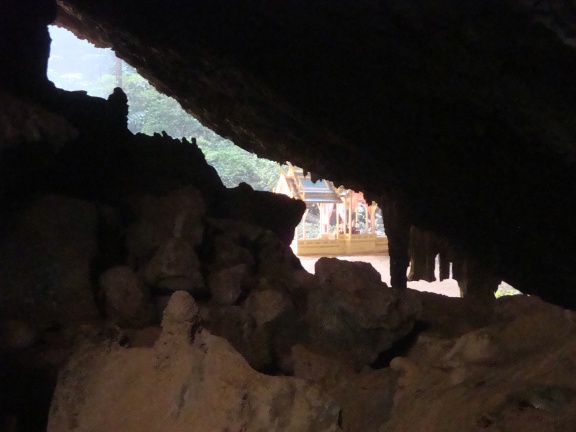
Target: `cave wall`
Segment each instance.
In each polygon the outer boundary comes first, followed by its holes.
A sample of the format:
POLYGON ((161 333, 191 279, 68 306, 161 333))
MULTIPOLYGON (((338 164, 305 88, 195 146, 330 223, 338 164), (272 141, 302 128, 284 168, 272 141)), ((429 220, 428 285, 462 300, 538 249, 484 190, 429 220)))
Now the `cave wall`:
MULTIPOLYGON (((53 1, 5 0, 0 18, 0 57, 5 61, 0 78, 0 430, 44 430, 57 374, 77 346, 81 347, 61 377, 53 412, 53 430, 62 430, 58 421, 88 421, 110 403, 108 391, 89 401, 76 397, 116 381, 118 394, 125 396, 124 379, 140 355, 145 387, 157 380, 147 367, 172 366, 207 357, 205 340, 216 355, 205 365, 219 390, 222 352, 253 382, 253 368, 325 384, 316 401, 334 398, 343 410, 330 409, 330 430, 401 430, 430 428, 430 418, 413 412, 431 413, 440 430, 509 427, 525 431, 527 425, 566 431, 574 422, 573 366, 574 314, 530 297, 506 298, 491 305, 385 288, 371 267, 323 260, 312 277, 285 248, 303 205, 252 191, 245 185, 227 191, 194 144, 161 135, 136 137, 126 130, 126 99, 118 90, 107 100, 55 89, 44 75, 50 40, 45 26, 57 16, 53 1), (192 283, 192 314, 177 298, 164 326, 164 336, 181 340, 168 345, 157 327, 139 332, 126 327, 143 325, 133 310, 155 325, 166 294, 194 276, 211 290, 210 304, 192 283), (204 273, 165 278, 164 266, 192 236, 204 273), (143 290, 142 277, 149 288, 146 307, 126 301, 122 289, 143 290), (83 353, 97 362, 97 368, 73 366, 83 353), (445 415, 464 399, 470 403, 456 416, 445 415), (412 349, 395 345, 406 337, 419 339, 412 349), (205 334, 197 319, 230 342, 205 334), (225 284, 243 273, 242 285, 225 284), (139 254, 150 239, 161 241, 139 254), (111 367, 101 380, 100 367, 111 367)), ((102 44, 110 44, 208 124, 254 151, 279 159, 288 157, 318 174, 367 190, 397 212, 404 232, 411 224, 443 235, 482 265, 523 289, 565 306, 574 307, 574 188, 572 50, 558 39, 559 28, 503 5, 444 2, 416 9, 405 3, 356 2, 264 4, 249 2, 225 8, 225 2, 179 4, 59 2, 58 22, 102 44)), ((193 378, 180 378, 173 392, 156 392, 188 413, 189 391, 199 383, 193 378)), ((246 385, 239 379, 230 406, 244 406, 246 385)), ((276 414, 287 421, 302 416, 285 414, 295 399, 289 394, 276 414)), ((257 378, 274 386, 303 381, 257 378)), ((270 406, 274 391, 259 398, 254 405, 270 406)), ((136 406, 153 417, 148 398, 136 406)), ((125 411, 114 405, 114 418, 124 422, 125 411)), ((193 415, 198 422, 213 418, 193 415)))
MULTIPOLYGON (((576 59, 571 46, 571 3, 539 2, 538 9, 527 2, 482 2, 446 0, 426 6, 403 2, 255 2, 194 1, 185 4, 160 2, 58 0, 56 22, 101 45, 110 46, 164 92, 177 98, 181 104, 208 126, 247 149, 276 160, 290 160, 317 174, 368 192, 382 202, 398 202, 410 224, 440 234, 473 259, 519 289, 574 308, 575 255, 571 246, 576 237, 572 221, 576 181, 574 172, 575 88, 572 77, 576 59)), ((36 99, 43 97, 48 41, 45 25, 55 17, 53 1, 5 2, 3 53, 9 67, 3 69, 4 86, 11 85, 36 99)))
POLYGON ((549 2, 549 8, 535 8, 527 2, 479 2, 446 0, 427 5, 404 2, 349 1, 323 2, 196 1, 185 4, 159 2, 58 0, 58 23, 102 45, 110 46, 164 92, 175 97, 207 126, 258 155, 282 161, 288 159, 319 175, 371 193, 382 201, 400 202, 411 225, 441 234, 471 257, 519 289, 573 307, 576 299, 572 289, 576 259, 571 245, 576 236, 572 221, 576 181, 574 172, 575 88, 572 75, 576 62, 573 49, 559 37, 570 33, 570 10, 549 2))

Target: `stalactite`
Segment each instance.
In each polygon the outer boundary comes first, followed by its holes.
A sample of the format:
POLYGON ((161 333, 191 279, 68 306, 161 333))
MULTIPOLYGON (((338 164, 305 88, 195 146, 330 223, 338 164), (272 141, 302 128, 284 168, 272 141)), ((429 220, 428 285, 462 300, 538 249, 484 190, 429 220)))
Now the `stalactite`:
POLYGON ((489 300, 494 298, 493 294, 501 281, 495 276, 491 266, 467 255, 451 246, 447 241, 437 234, 412 226, 410 230, 409 250, 410 260, 410 271, 408 277, 408 281, 424 280, 431 283, 436 280, 435 274, 436 268, 436 257, 439 257, 439 277, 441 281, 450 278, 450 270, 452 266, 452 278, 458 281, 462 297, 474 297, 489 300))
POLYGON ((408 281, 413 281, 424 280, 428 282, 433 282, 436 280, 435 273, 435 259, 439 252, 437 246, 436 239, 434 235, 412 226, 410 232, 409 252, 410 256, 410 271, 408 277, 408 281))
POLYGON ((409 242, 410 224, 400 205, 390 200, 386 200, 381 204, 386 236, 387 234, 390 259, 390 264, 391 286, 397 288, 407 288, 407 278, 406 273, 410 260, 408 251, 409 249, 409 242))

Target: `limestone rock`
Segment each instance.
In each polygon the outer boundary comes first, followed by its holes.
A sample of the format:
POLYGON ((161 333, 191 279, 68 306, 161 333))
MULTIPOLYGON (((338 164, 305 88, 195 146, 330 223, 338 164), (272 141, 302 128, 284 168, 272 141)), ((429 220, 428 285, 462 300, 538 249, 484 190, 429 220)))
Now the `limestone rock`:
POLYGON ((391 347, 394 342, 407 334, 421 314, 421 304, 418 298, 409 291, 399 291, 387 288, 382 282, 376 281, 377 273, 372 266, 355 266, 348 262, 335 259, 325 259, 319 266, 321 273, 318 277, 324 284, 309 293, 307 310, 305 318, 308 325, 309 337, 308 346, 324 354, 338 355, 343 359, 359 366, 363 364, 371 364, 381 352, 391 347))
POLYGON ((190 295, 183 291, 176 291, 170 298, 164 312, 161 325, 162 331, 158 340, 155 346, 157 358, 161 358, 169 359, 183 349, 187 349, 192 337, 193 328, 199 321, 199 310, 198 306, 190 295))
POLYGON ((273 344, 270 326, 258 326, 255 320, 241 306, 222 306, 210 308, 206 322, 204 323, 211 333, 225 338, 247 361, 256 370, 266 370, 274 367, 273 348, 273 344))
POLYGON ((251 246, 260 234, 262 229, 258 227, 236 221, 225 219, 220 219, 208 218, 205 240, 203 247, 203 252, 205 264, 209 271, 213 272, 240 264, 245 264, 250 269, 254 268, 255 261, 251 250, 251 246))
POLYGON ((235 188, 227 189, 221 198, 218 211, 222 216, 251 224, 272 232, 286 247, 290 244, 294 236, 294 231, 301 219, 306 207, 301 200, 292 199, 284 195, 261 191, 254 191, 251 186, 245 183, 241 183, 235 188))
POLYGON ((315 275, 320 283, 334 288, 349 291, 355 291, 359 289, 372 288, 380 288, 383 284, 380 273, 369 263, 357 261, 349 261, 332 258, 322 257, 315 264, 315 275))
POLYGON ((48 320, 84 319, 97 316, 97 312, 93 299, 93 289, 91 279, 91 263, 97 252, 97 214, 95 206, 87 202, 62 196, 47 195, 34 202, 18 216, 10 234, 0 241, 0 295, 4 306, 15 318, 30 315, 35 319, 48 320))
POLYGON ((465 430, 508 431, 528 430, 550 432, 560 430, 573 431, 576 418, 576 381, 573 372, 576 349, 575 335, 576 329, 574 313, 549 305, 534 297, 513 296, 496 300, 491 323, 456 338, 448 339, 440 334, 421 335, 406 357, 394 359, 390 366, 401 375, 394 395, 395 407, 383 430, 393 432, 434 430, 453 432, 465 430), (418 412, 428 413, 424 416, 413 414, 418 412))
POLYGON ((171 291, 185 290, 195 294, 204 290, 204 281, 200 269, 200 263, 192 245, 186 240, 182 238, 172 237, 165 242, 156 252, 156 253, 145 269, 144 276, 147 283, 152 286, 161 289, 171 291))
POLYGON ((296 344, 291 349, 290 356, 286 361, 290 363, 283 365, 293 376, 317 383, 322 383, 323 387, 331 387, 337 382, 341 376, 352 375, 354 370, 342 362, 338 358, 325 356, 315 353, 300 344, 296 344))
POLYGON ((192 325, 197 321, 199 310, 192 297, 183 291, 178 291, 171 296, 165 309, 162 321, 162 328, 164 332, 170 333, 174 333, 178 331, 178 329, 182 328, 186 331, 190 330, 192 325))
POLYGON ((284 293, 278 290, 272 289, 267 289, 260 291, 254 291, 250 293, 244 305, 244 309, 254 318, 258 326, 261 326, 268 322, 272 321, 285 312, 294 307, 289 297, 284 293))
POLYGON ((162 348, 164 333, 178 331, 178 325, 185 329, 189 328, 194 312, 193 301, 184 293, 175 293, 168 307, 163 324, 163 334, 153 348, 123 348, 117 345, 86 346, 75 353, 59 376, 49 416, 47 432, 68 432, 77 431, 94 432, 119 430, 147 432, 223 431, 272 432, 340 432, 338 425, 339 407, 316 386, 293 377, 274 377, 262 375, 251 369, 246 362, 224 339, 211 335, 204 330, 196 333, 193 341, 181 339, 177 348, 171 349, 169 357, 162 348))
POLYGON ((272 275, 276 276, 291 275, 292 272, 302 269, 299 259, 294 254, 290 247, 271 231, 263 230, 255 241, 253 245, 254 252, 258 273, 262 275, 272 275))
POLYGON ((201 220, 205 211, 205 204, 199 192, 194 187, 186 187, 159 198, 148 196, 142 198, 139 203, 135 204, 136 210, 139 215, 139 221, 129 228, 127 241, 130 254, 137 259, 148 256, 153 250, 164 244, 171 238, 181 238, 193 246, 199 245, 202 240, 204 228, 201 220))
POLYGON ((242 293, 242 282, 247 272, 247 268, 246 264, 238 264, 234 266, 224 269, 212 274, 208 277, 207 284, 212 297, 212 301, 217 304, 226 305, 231 305, 236 303, 242 293))
POLYGON ((26 102, 9 93, 0 90, 0 147, 25 142, 33 142, 44 141, 51 145, 50 151, 58 151, 68 142, 78 137, 78 130, 74 127, 64 118, 34 103, 26 102))
POLYGON ((100 278, 100 285, 105 297, 105 307, 106 315, 122 327, 128 327, 139 328, 144 327, 152 323, 155 317, 154 311, 150 296, 149 290, 138 276, 134 272, 129 266, 116 266, 106 271, 100 278))
POLYGON ((381 432, 386 431, 386 425, 392 415, 394 407, 394 394, 396 387, 397 373, 389 368, 375 370, 368 369, 357 374, 341 374, 337 383, 327 391, 333 397, 342 408, 341 417, 341 428, 347 432, 381 432))
POLYGON ((208 238, 210 246, 206 252, 211 270, 229 267, 239 263, 244 263, 261 275, 272 275, 276 276, 302 269, 300 262, 289 247, 281 241, 279 237, 273 232, 250 223, 224 219, 209 219, 208 224, 207 240, 208 238))

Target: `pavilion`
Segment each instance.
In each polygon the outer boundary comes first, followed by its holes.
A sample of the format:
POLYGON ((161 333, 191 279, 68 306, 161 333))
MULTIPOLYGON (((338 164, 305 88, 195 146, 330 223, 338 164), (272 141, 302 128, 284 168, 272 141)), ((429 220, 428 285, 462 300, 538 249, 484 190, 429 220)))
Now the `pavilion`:
POLYGON ((288 163, 287 170, 280 168, 281 174, 275 192, 287 195, 294 198, 303 200, 306 204, 306 210, 300 223, 297 228, 292 247, 296 255, 347 255, 388 252, 388 242, 385 236, 379 236, 376 229, 375 216, 378 207, 375 202, 367 203, 362 192, 356 192, 341 186, 336 188, 333 183, 327 180, 312 181, 310 174, 288 163), (313 233, 307 232, 306 223, 308 217, 317 207, 318 219, 313 233))

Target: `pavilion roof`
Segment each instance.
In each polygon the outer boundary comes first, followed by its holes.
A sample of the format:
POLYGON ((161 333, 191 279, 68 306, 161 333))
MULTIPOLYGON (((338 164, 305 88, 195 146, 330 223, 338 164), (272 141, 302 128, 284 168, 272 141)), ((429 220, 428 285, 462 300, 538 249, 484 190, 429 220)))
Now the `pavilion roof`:
POLYGON ((325 180, 312 181, 309 174, 305 175, 302 169, 294 167, 290 163, 288 173, 283 172, 282 174, 285 178, 288 186, 292 193, 293 197, 301 199, 307 203, 342 203, 337 191, 332 182, 325 180))

